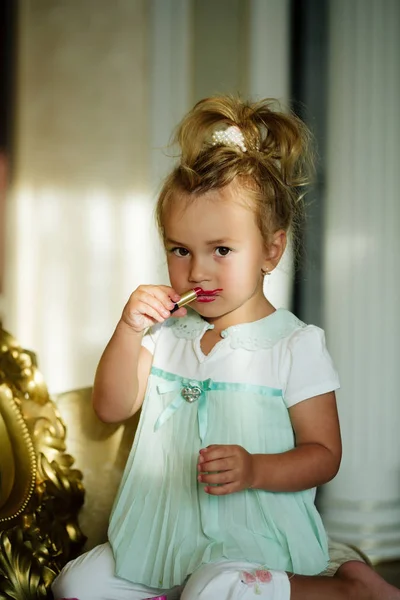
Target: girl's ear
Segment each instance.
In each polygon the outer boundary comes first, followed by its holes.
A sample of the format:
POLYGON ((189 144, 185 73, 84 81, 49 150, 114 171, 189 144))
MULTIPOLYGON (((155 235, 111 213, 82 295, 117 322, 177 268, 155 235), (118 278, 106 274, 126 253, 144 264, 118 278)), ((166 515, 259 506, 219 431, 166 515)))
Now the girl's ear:
POLYGON ((277 230, 272 236, 270 240, 269 245, 266 252, 265 267, 262 271, 269 272, 276 268, 285 250, 287 243, 287 233, 283 230, 277 230))

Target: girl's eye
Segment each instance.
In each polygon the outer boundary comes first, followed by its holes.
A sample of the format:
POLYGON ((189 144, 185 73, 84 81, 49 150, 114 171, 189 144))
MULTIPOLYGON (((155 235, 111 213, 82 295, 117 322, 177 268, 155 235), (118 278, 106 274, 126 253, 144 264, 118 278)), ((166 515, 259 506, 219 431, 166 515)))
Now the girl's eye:
POLYGON ((176 247, 171 250, 172 253, 179 257, 184 257, 188 255, 189 253, 190 252, 186 249, 182 247, 176 247))
POLYGON ((231 251, 229 248, 225 247, 217 247, 215 251, 218 257, 219 256, 227 256, 231 251))

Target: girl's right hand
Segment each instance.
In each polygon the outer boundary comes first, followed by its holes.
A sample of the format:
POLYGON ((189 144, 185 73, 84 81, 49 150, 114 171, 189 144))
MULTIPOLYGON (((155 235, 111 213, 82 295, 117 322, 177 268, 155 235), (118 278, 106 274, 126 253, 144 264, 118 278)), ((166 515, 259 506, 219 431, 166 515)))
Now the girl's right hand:
MULTIPOLYGON (((121 321, 136 333, 140 333, 147 328, 157 323, 161 323, 171 316, 171 311, 180 297, 172 287, 162 285, 158 286, 152 285, 140 285, 131 295, 122 313, 121 321)), ((178 317, 186 315, 186 308, 181 308, 174 313, 174 317, 178 317)))

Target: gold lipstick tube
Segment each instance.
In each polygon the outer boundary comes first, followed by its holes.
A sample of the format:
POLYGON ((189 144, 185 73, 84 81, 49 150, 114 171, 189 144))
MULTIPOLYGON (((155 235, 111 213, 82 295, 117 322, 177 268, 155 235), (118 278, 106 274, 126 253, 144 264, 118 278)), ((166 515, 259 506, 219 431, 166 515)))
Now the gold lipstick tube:
POLYGON ((171 312, 172 313, 176 311, 180 308, 193 301, 197 298, 198 293, 194 290, 193 289, 184 293, 181 298, 175 305, 171 312))

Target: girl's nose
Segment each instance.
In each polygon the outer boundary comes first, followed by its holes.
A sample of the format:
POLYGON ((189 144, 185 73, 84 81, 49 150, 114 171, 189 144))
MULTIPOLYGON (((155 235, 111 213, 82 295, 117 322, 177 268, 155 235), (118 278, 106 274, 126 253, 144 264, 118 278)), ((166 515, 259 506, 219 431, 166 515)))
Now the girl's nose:
POLYGON ((189 278, 190 283, 200 283, 209 280, 209 276, 207 272, 206 266, 203 261, 193 258, 190 265, 189 278))

